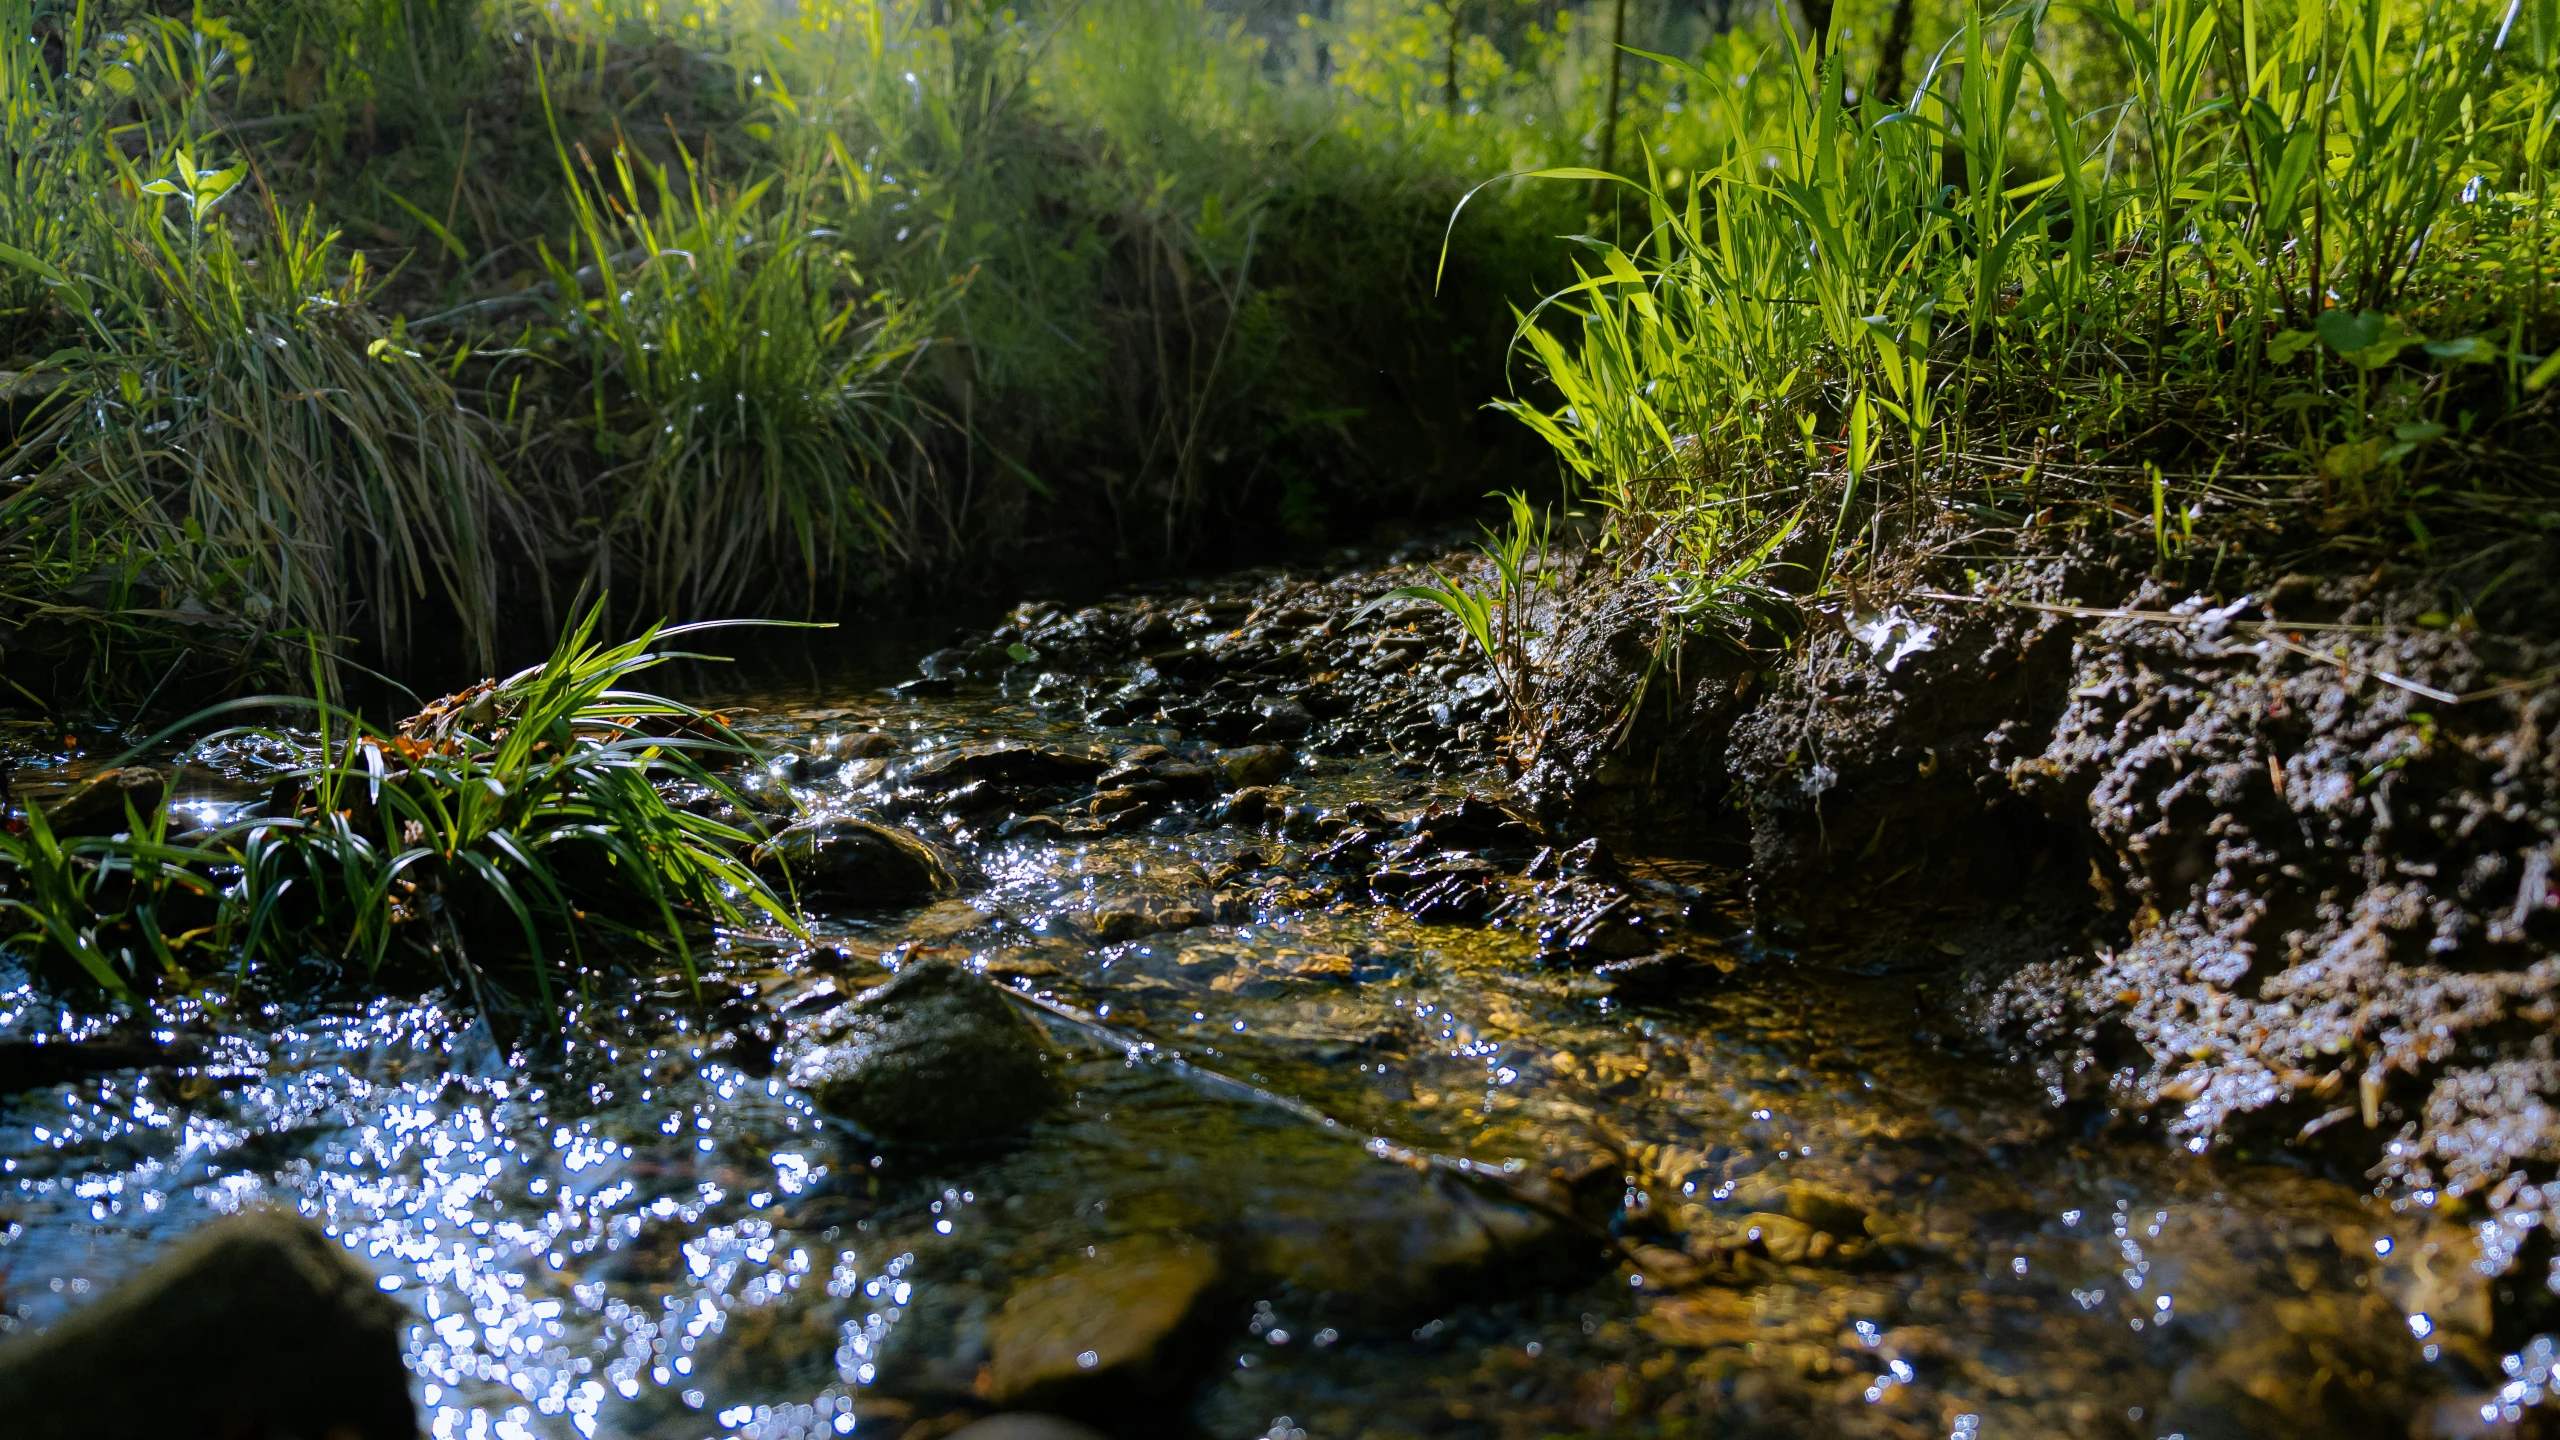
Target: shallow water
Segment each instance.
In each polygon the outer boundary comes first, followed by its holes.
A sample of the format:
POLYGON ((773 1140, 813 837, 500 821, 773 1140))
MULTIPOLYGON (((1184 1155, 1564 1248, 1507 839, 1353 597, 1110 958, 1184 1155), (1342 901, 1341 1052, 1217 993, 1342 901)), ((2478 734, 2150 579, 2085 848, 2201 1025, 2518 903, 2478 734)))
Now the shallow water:
MULTIPOLYGON (((1631 1008, 1540 962, 1519 929, 1421 926, 1393 908, 1321 898, 1108 944, 1085 917, 1134 895, 1209 901, 1210 877, 1249 849, 1284 867, 1306 845, 1179 820, 1135 833, 1028 843, 967 835, 987 888, 906 913, 820 915, 821 947, 730 936, 699 999, 680 981, 591 1003, 561 1045, 510 1059, 461 1006, 402 996, 283 1011, 220 1035, 201 1074, 116 1075, 21 1095, 0 1113, 0 1324, 42 1327, 212 1213, 270 1200, 317 1217, 416 1312, 407 1354, 430 1433, 442 1437, 936 1434, 974 1411, 991 1320, 1018 1282, 1170 1234, 1342 1256, 1339 1286, 1274 1285, 1237 1299, 1189 1416, 1210 1436, 1800 1433, 1911 1436, 2357 1435, 2476 1428, 2499 1367, 2460 1225, 2301 1169, 2171 1153, 2136 1121, 2107 1132, 2050 1109, 2028 1074, 1939 1042, 1911 977, 1849 977, 1723 940, 1733 976, 1704 995, 1631 1008), (875 980, 921 948, 1042 996, 1076 1099, 1011 1148, 927 1157, 880 1154, 818 1116, 735 1029, 875 980), (1621 1250, 1556 1270, 1496 1255, 1420 1273, 1407 1259, 1446 1229, 1445 1204, 1386 1148, 1526 1169, 1606 1167, 1621 1250), (1792 1181, 1848 1215, 1803 1255, 1752 1238, 1751 1214, 1792 1181)), ((701 700, 755 707, 743 729, 780 747, 860 723, 903 734, 917 751, 990 736, 1141 743, 1162 731, 1090 733, 1005 694, 892 698, 876 654, 696 682, 701 700)), ((1496 781, 1435 779, 1355 756, 1292 777, 1310 804, 1410 806, 1496 781)), ((1629 868, 1696 890, 1704 947, 1733 878, 1620 837, 1629 868)), ((20 988, 0 1006, 0 1033, 76 1032, 94 1024, 20 988)), ((812 792, 824 804, 864 801, 832 779, 812 792)))

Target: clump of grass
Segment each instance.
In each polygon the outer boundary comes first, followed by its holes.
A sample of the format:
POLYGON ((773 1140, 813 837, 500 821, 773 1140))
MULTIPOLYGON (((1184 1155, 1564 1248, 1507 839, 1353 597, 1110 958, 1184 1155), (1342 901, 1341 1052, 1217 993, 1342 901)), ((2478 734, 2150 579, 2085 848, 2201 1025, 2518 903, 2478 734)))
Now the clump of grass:
MULTIPOLYGON (((249 165, 210 133, 202 108, 246 63, 227 27, 144 18, 129 32, 97 33, 75 14, 53 62, 33 40, 0 46, 7 146, 23 162, 0 177, 0 250, 24 339, 52 344, 0 464, 21 486, 0 503, 0 545, 26 606, 59 623, 156 635, 161 649, 213 647, 273 661, 286 645, 317 642, 334 658, 349 643, 396 664, 413 654, 419 605, 450 622, 452 660, 487 666, 498 653, 503 563, 543 565, 544 538, 491 455, 489 426, 372 309, 373 276, 308 210, 292 216, 272 194, 251 197, 249 165)), ((0 11, 0 33, 24 36, 36 27, 24 2, 0 11)))
POLYGON ((542 664, 450 697, 398 726, 381 730, 327 701, 258 700, 237 704, 287 704, 309 717, 310 729, 219 729, 185 747, 175 767, 207 749, 249 741, 296 757, 280 767, 264 813, 199 832, 172 834, 169 795, 114 836, 57 837, 39 807, 0 839, 0 902, 41 957, 113 995, 216 978, 230 965, 321 957, 353 973, 451 975, 485 998, 491 986, 528 984, 545 1012, 591 972, 587 946, 599 936, 620 941, 611 954, 665 956, 691 977, 696 936, 712 926, 798 926, 791 909, 743 860, 755 837, 675 802, 674 793, 744 804, 715 768, 750 752, 715 718, 673 701, 621 688, 631 674, 682 655, 659 646, 690 627, 654 628, 617 645, 594 639, 600 607, 589 607, 542 664))
POLYGON ((563 343, 583 364, 582 433, 601 461, 585 511, 599 523, 591 572, 603 588, 628 579, 645 611, 702 615, 753 603, 818 611, 876 588, 877 573, 906 560, 920 530, 917 489, 931 463, 920 431, 939 418, 906 385, 906 369, 930 342, 940 295, 913 300, 870 287, 851 252, 833 243, 819 213, 819 179, 807 161, 751 183, 721 187, 689 152, 671 169, 618 146, 604 165, 569 141, 559 155, 577 225, 560 254, 543 249, 555 290, 566 299, 563 343))
POLYGON ((1904 98, 1856 97, 1842 57, 1784 31, 1732 37, 1696 62, 1653 56, 1696 103, 1664 131, 1696 164, 1624 183, 1641 213, 1618 238, 1591 240, 1577 279, 1524 318, 1520 342, 1557 397, 1506 402, 1562 459, 1632 553, 1668 532, 1673 580, 1700 607, 1755 577, 1801 591, 1873 562, 1884 543, 1966 503, 1996 516, 2125 489, 2128 510, 2150 511, 2161 493, 2202 496, 2174 526, 2160 514, 2161 557, 2192 555, 2208 502, 2234 527, 2278 521, 2340 546, 2421 548, 2553 513, 2544 388, 2560 365, 2550 286, 2551 148, 2560 30, 2548 8, 2448 0, 2352 0, 2344 7, 2102 0, 2068 9, 1963 10, 1904 98), (1785 543, 1812 514, 1830 543, 1810 559, 1785 543))

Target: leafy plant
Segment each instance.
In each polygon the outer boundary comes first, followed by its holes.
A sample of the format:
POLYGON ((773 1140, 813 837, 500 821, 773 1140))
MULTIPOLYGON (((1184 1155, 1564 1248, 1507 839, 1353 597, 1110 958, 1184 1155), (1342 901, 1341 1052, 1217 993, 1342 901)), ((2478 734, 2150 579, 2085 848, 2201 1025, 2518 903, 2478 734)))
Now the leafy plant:
POLYGON ((185 940, 204 953, 283 963, 315 953, 375 975, 391 965, 437 960, 479 992, 496 979, 526 975, 545 1011, 558 1003, 554 969, 584 974, 584 939, 599 932, 670 957, 687 977, 694 975, 694 933, 711 925, 770 924, 797 931, 793 910, 743 859, 755 836, 673 803, 671 789, 744 804, 710 765, 748 752, 716 718, 677 702, 620 687, 629 675, 683 654, 658 645, 695 627, 654 628, 618 645, 594 640, 600 607, 588 607, 543 664, 455 695, 385 732, 326 699, 296 701, 271 697, 223 706, 282 705, 310 714, 314 729, 235 728, 213 731, 181 751, 177 765, 210 747, 252 740, 302 757, 278 771, 270 811, 172 842, 166 804, 116 837, 56 840, 40 810, 30 809, 23 832, 0 836, 5 905, 39 941, 109 992, 124 993, 160 975, 190 977, 154 899, 182 895, 209 913, 185 940), (142 967, 128 947, 110 955, 101 934, 137 935, 155 964, 142 967))
POLYGON ((1435 585, 1396 587, 1367 604, 1361 614, 1394 600, 1424 600, 1448 612, 1485 658, 1504 696, 1513 731, 1524 729, 1533 711, 1537 629, 1536 605, 1540 592, 1554 589, 1551 518, 1536 511, 1523 493, 1502 492, 1510 513, 1503 527, 1484 526, 1488 538, 1478 545, 1490 571, 1491 584, 1478 590, 1434 567, 1435 585))

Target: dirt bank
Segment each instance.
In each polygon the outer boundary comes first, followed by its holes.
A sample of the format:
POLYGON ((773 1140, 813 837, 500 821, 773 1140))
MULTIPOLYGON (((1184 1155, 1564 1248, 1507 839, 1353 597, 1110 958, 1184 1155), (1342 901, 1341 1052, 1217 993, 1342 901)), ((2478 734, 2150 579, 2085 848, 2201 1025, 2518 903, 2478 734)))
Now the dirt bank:
MULTIPOLYGON (((1702 842, 1747 849, 1757 934, 1810 963, 1944 972, 1941 1002, 1954 1025, 2037 1070, 2058 1103, 2087 1111, 2092 1124, 2149 1125, 2188 1150, 2274 1154, 2366 1174, 2394 1204, 2445 1207, 2472 1220, 2486 1263, 2543 1278, 2559 1196, 2555 1011, 2560 762, 2547 737, 2560 717, 2560 634, 2551 587, 2560 548, 2530 538, 2451 570, 2284 573, 2176 585, 2146 575, 2156 558, 2077 541, 2067 555, 1970 569, 1954 558, 1872 579, 1781 654, 1666 643, 1640 582, 1612 587, 1576 611, 1548 684, 1555 721, 1526 766, 1526 786, 1550 816, 1588 828, 1682 823, 1702 842)), ((2507 1324, 2539 1326, 2545 1286, 2507 1284, 2507 1324)))
MULTIPOLYGON (((2076 536, 2042 557, 1966 562, 1956 545, 1921 546, 1823 611, 1794 643, 1749 649, 1672 626, 1649 578, 1582 560, 1558 567, 1552 629, 1517 725, 1508 724, 1499 680, 1438 608, 1379 596, 1429 576, 1422 560, 1160 592, 1075 612, 1026 605, 1007 627, 936 655, 927 675, 998 673, 1106 724, 1153 721, 1232 744, 1272 740, 1322 751, 1384 740, 1420 771, 1501 770, 1557 842, 1642 828, 1657 847, 1666 832, 1746 877, 1750 952, 1810 967, 1926 972, 1947 1035, 2034 1068, 2056 1103, 2090 1128, 2141 1127, 2194 1152, 2285 1158, 2368 1179, 2397 1206, 2438 1207, 2472 1223, 2485 1261, 2506 1270, 2500 1329, 2542 1328, 2560 1181, 2556 841, 2560 841, 2560 759, 2546 737, 2560 722, 2560 545, 2527 538, 2454 568, 2209 573, 2163 582, 2153 550, 2076 536)), ((1361 817, 1305 817, 1341 832, 1361 817)))

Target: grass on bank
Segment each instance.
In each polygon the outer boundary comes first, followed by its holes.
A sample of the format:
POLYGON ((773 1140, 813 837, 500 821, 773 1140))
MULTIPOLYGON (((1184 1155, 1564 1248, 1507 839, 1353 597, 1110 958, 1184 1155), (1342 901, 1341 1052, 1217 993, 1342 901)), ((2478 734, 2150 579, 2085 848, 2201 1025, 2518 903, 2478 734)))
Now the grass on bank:
POLYGON ((1658 126, 1641 180, 1551 170, 1552 181, 1622 187, 1631 200, 1614 235, 1585 241, 1577 281, 1530 308, 1518 333, 1553 396, 1504 402, 1550 444, 1609 521, 1611 540, 1658 567, 1679 612, 1738 634, 1771 615, 1769 586, 1810 597, 1950 517, 2017 536, 2072 515, 2147 529, 2160 566, 2196 582, 2326 550, 2334 567, 2494 558, 2516 534, 2560 525, 2552 381, 2560 371, 2552 139, 2560 114, 2560 9, 2546 0, 2349 0, 2341 5, 2093 0, 1960 9, 1901 95, 1860 94, 1848 38, 1877 14, 1842 6, 1823 44, 1782 27, 1733 34, 1698 57, 1651 56, 1691 103, 1658 126))

